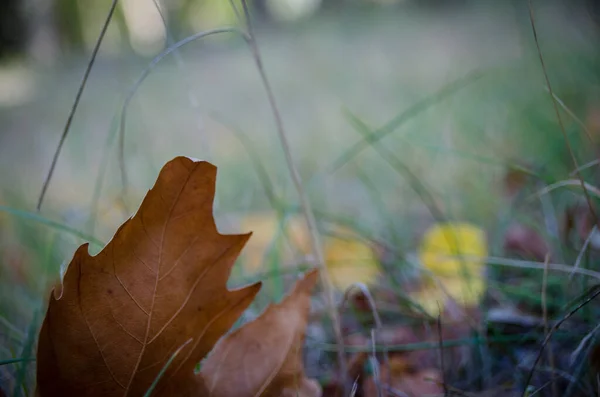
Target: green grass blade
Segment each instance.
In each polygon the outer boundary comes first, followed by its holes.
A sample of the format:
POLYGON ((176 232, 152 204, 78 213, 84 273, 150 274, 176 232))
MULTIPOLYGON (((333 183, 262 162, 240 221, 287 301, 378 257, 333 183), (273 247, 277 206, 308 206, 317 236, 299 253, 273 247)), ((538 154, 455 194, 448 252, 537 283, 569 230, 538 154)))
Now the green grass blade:
POLYGON ((8 206, 0 205, 0 212, 4 212, 21 219, 35 222, 51 228, 57 230, 67 233, 81 239, 88 241, 92 244, 102 247, 106 244, 105 243, 94 237, 71 227, 44 217, 39 214, 13 208, 8 206))
POLYGON ((121 109, 120 120, 118 129, 119 147, 118 161, 121 172, 122 192, 124 198, 127 187, 127 175, 125 165, 125 155, 124 144, 125 146, 126 119, 128 108, 131 101, 144 81, 161 61, 171 54, 175 52, 180 48, 188 44, 206 37, 226 33, 232 33, 240 35, 247 41, 249 40, 245 33, 236 27, 224 27, 196 33, 181 40, 167 48, 155 57, 146 67, 128 92, 121 109))
POLYGON ((225 121, 224 118, 217 114, 214 113, 210 115, 221 124, 226 127, 239 142, 246 152, 250 160, 258 178, 263 188, 265 194, 272 208, 278 212, 279 219, 281 218, 281 206, 280 201, 273 191, 275 191, 273 182, 272 182, 266 167, 265 167, 257 150, 249 138, 238 128, 225 121))
POLYGON ((187 345, 192 342, 192 339, 190 338, 173 353, 169 359, 162 368, 161 370, 152 383, 149 388, 144 395, 144 397, 150 397, 158 384, 158 383, 168 368, 174 360, 183 349, 187 345))
POLYGON ((467 86, 476 81, 484 75, 479 71, 475 71, 445 86, 433 95, 426 98, 414 104, 404 111, 396 116, 382 127, 378 129, 372 134, 366 136, 337 158, 328 169, 333 172, 347 163, 363 150, 396 130, 402 125, 414 117, 435 105, 467 86))
POLYGON ((428 209, 433 218, 439 223, 445 222, 446 218, 441 210, 438 208, 432 195, 429 191, 413 172, 391 152, 382 146, 377 144, 377 140, 372 139, 377 133, 372 131, 366 124, 355 115, 346 110, 345 114, 349 121, 356 131, 362 134, 368 144, 372 146, 393 169, 402 177, 406 180, 428 209))
POLYGON ((0 324, 4 325, 7 329, 9 332, 7 333, 9 337, 14 338, 19 342, 23 342, 25 338, 25 334, 15 326, 8 320, 2 315, 0 313, 0 324))
MULTIPOLYGON (((15 378, 15 387, 13 390, 13 396, 17 396, 21 395, 20 391, 23 390, 25 396, 29 395, 28 388, 30 385, 28 378, 30 374, 28 371, 29 363, 32 361, 21 361, 18 365, 15 378)), ((40 313, 39 309, 35 311, 33 319, 30 323, 25 343, 22 349, 21 355, 25 357, 30 356, 34 349, 36 343, 38 326, 38 320, 40 313)))
POLYGON ((0 360, 0 366, 5 365, 13 364, 15 363, 28 362, 35 361, 35 359, 33 358, 26 357, 24 358, 15 358, 0 360))

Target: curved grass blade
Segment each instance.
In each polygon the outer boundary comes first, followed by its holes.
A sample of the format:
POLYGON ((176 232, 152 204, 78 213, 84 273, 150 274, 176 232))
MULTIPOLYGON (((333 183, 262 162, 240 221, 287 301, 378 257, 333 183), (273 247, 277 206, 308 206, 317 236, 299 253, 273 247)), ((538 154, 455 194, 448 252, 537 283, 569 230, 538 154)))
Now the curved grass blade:
POLYGON ((588 192, 596 198, 600 198, 600 189, 586 182, 581 182, 575 179, 570 179, 557 182, 547 186, 534 193, 535 196, 541 196, 547 194, 556 189, 564 187, 583 187, 588 192))
POLYGON ((600 289, 595 291, 579 304, 565 315, 561 319, 557 321, 547 334, 542 343, 538 353, 534 362, 527 376, 524 389, 522 395, 524 397, 527 395, 527 391, 533 377, 533 375, 544 351, 554 333, 558 330, 563 323, 588 304, 597 297, 600 293, 600 289))
POLYGON ((0 212, 4 212, 18 218, 35 222, 51 228, 57 230, 70 234, 78 238, 88 241, 92 244, 102 247, 106 244, 105 243, 94 237, 69 226, 46 218, 38 214, 27 211, 15 209, 11 207, 0 205, 0 212))
POLYGON ((125 153, 124 155, 126 117, 128 108, 131 101, 144 81, 155 67, 165 58, 169 55, 176 52, 180 48, 190 43, 203 38, 213 35, 225 33, 233 33, 238 34, 244 38, 247 42, 250 40, 246 33, 235 27, 224 27, 205 31, 199 32, 183 39, 165 49, 150 62, 142 72, 140 76, 129 91, 124 101, 121 112, 119 127, 119 165, 121 172, 122 191, 121 193, 122 197, 125 197, 128 183, 125 165, 125 153))
POLYGON ((152 394, 158 383, 168 368, 172 363, 177 356, 183 349, 187 345, 192 342, 192 339, 190 338, 174 352, 158 374, 149 388, 144 395, 144 397, 150 397, 152 394))

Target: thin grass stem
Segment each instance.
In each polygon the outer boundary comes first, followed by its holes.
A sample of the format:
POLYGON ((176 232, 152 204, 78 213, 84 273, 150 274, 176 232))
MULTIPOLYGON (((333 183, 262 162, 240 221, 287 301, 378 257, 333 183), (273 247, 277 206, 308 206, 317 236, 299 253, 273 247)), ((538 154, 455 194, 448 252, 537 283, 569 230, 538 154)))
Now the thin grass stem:
POLYGON ((77 109, 83 92, 94 64, 101 45, 119 0, 113 0, 112 3, 97 40, 83 77, 76 94, 74 102, 72 106, 66 122, 56 150, 53 157, 50 168, 43 184, 42 189, 37 202, 36 209, 39 212, 43 203, 46 193, 52 177, 63 146, 71 126, 73 118, 77 109))
POLYGON ((300 203, 310 234, 312 248, 318 264, 321 281, 325 294, 329 316, 332 322, 335 338, 338 345, 337 354, 343 385, 344 395, 348 394, 350 387, 347 377, 347 367, 343 344, 343 338, 340 320, 335 306, 334 289, 326 266, 320 237, 314 213, 312 207, 303 187, 301 178, 295 164, 278 106, 265 71, 259 49, 254 32, 248 5, 246 0, 242 0, 242 5, 248 32, 250 38, 249 43, 257 69, 266 92, 270 106, 273 112, 278 136, 283 149, 288 169, 295 189, 299 197, 300 203))

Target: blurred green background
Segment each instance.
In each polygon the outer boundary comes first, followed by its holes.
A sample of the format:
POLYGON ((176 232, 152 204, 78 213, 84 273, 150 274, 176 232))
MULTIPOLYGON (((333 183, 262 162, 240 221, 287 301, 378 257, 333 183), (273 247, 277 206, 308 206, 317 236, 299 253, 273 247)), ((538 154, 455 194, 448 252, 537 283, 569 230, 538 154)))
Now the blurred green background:
MULTIPOLYGON (((239 36, 226 34, 193 42, 159 63, 133 95, 126 111, 124 154, 130 187, 122 200, 116 133, 127 96, 151 59, 173 43, 201 30, 240 25, 227 0, 122 0, 109 27, 61 155, 41 213, 34 208, 91 51, 110 6, 109 0, 3 0, 0 13, 0 328, 0 357, 31 357, 31 338, 35 337, 50 287, 78 245, 94 237, 99 245, 109 240, 117 226, 134 210, 166 161, 179 154, 210 161, 220 167, 215 212, 222 232, 239 232, 249 214, 275 218, 297 212, 298 200, 290 179, 268 102, 248 47, 239 36), (156 4, 163 10, 164 24, 156 4)), ((530 212, 514 215, 502 183, 508 169, 524 165, 547 184, 567 179, 574 168, 557 121, 533 40, 526 1, 410 0, 263 0, 250 2, 258 42, 304 184, 325 233, 328 222, 349 225, 369 238, 390 241, 400 251, 413 251, 423 230, 434 221, 417 190, 426 189, 447 219, 473 222, 489 232, 491 254, 500 255, 502 227, 514 216, 535 218, 530 212), (356 153, 349 150, 362 139, 360 121, 373 131, 387 127, 386 137, 356 153), (400 162, 390 166, 378 146, 395 155, 400 162), (419 180, 420 188, 405 173, 406 168, 419 180)), ((596 1, 535 1, 534 5, 539 41, 556 97, 565 105, 561 109, 568 137, 580 166, 595 159, 600 131, 600 40, 596 1), (586 138, 582 124, 592 136, 586 138)), ((556 209, 580 198, 580 194, 551 196, 556 209)), ((588 182, 595 183, 595 168, 591 169, 588 182)))

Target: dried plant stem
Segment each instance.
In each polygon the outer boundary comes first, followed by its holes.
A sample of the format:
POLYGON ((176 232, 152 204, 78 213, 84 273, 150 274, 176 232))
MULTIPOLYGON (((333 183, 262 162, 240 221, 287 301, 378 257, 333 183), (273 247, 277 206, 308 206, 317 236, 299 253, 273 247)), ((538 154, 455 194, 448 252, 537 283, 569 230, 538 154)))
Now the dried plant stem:
POLYGON ((569 275, 569 282, 573 277, 575 273, 580 267, 583 257, 587 250, 588 246, 595 235, 597 233, 598 229, 597 225, 594 225, 591 230, 586 239, 579 253, 573 266, 573 270, 569 275))
MULTIPOLYGON (((591 132, 580 118, 554 93, 552 93, 553 98, 560 107, 569 115, 576 124, 578 124, 592 145, 594 144, 594 140, 591 132)), ((549 88, 545 87, 546 91, 550 92, 549 88)))
POLYGON ((532 0, 528 1, 530 22, 535 43, 541 66, 546 83, 549 94, 552 100, 553 106, 561 132, 564 138, 570 156, 577 172, 576 173, 584 193, 590 212, 594 219, 596 226, 600 223, 596 212, 592 204, 588 189, 579 169, 579 166, 566 132, 558 106, 557 101, 550 82, 538 38, 534 15, 533 9, 532 0))
POLYGON ((99 36, 97 40, 83 77, 78 89, 75 99, 66 122, 58 145, 53 157, 51 165, 43 184, 36 208, 39 213, 47 190, 55 169, 57 161, 71 126, 74 115, 77 109, 84 89, 88 79, 106 32, 114 14, 118 0, 113 0, 99 36))
POLYGON ((256 41, 248 7, 247 0, 242 0, 243 10, 247 26, 247 32, 250 38, 249 44, 254 60, 267 94, 269 103, 274 115, 277 133, 279 137, 293 184, 299 197, 300 203, 310 234, 312 248, 318 264, 321 281, 326 296, 328 312, 334 329, 340 373, 342 377, 344 388, 344 395, 348 395, 350 388, 347 381, 347 368, 344 350, 343 337, 340 320, 336 307, 334 297, 334 290, 326 266, 320 237, 312 207, 304 190, 301 179, 293 158, 281 116, 272 90, 264 69, 261 56, 256 41))
POLYGON ((438 307, 439 313, 437 319, 437 328, 439 345, 440 361, 440 367, 442 375, 442 379, 443 393, 444 397, 450 396, 446 380, 445 363, 444 348, 443 339, 442 316, 442 310, 438 303, 438 307))
MULTIPOLYGON (((343 299, 340 305, 340 317, 343 312, 346 304, 350 299, 351 295, 355 289, 359 290, 365 298, 369 306, 376 327, 371 329, 371 336, 373 344, 373 353, 370 359, 377 361, 377 357, 375 353, 375 345, 378 341, 380 335, 383 330, 383 323, 375 302, 375 300, 367 285, 363 283, 357 282, 346 289, 343 299)), ((380 377, 375 377, 378 395, 380 395, 382 385, 391 387, 391 366, 389 358, 389 353, 386 346, 386 343, 381 343, 382 351, 383 361, 387 369, 387 375, 384 383, 382 383, 380 377)))
POLYGON ((521 396, 522 397, 526 397, 528 394, 528 389, 532 379, 537 366, 546 347, 555 331, 559 329, 562 324, 580 310, 588 304, 593 300, 600 295, 600 289, 596 289, 595 291, 590 294, 584 299, 574 308, 553 325, 553 327, 547 332, 536 357, 530 370, 528 373, 521 396))
MULTIPOLYGON (((548 319, 547 300, 547 286, 548 272, 549 254, 546 254, 544 264, 543 279, 542 283, 541 300, 542 310, 544 329, 544 335, 547 335, 549 331, 548 319)), ((552 397, 559 397, 557 385, 554 372, 555 366, 555 362, 554 357, 553 350, 551 346, 547 353, 548 359, 549 364, 552 371, 550 375, 551 379, 552 397)))
MULTIPOLYGON (((382 384, 380 374, 380 368, 379 363, 377 359, 376 350, 377 345, 376 340, 376 333, 375 329, 371 329, 371 341, 372 353, 369 359, 373 373, 373 377, 375 386, 376 387, 377 397, 383 397, 382 390, 382 384)), ((392 368, 388 367, 388 376, 392 368)))

